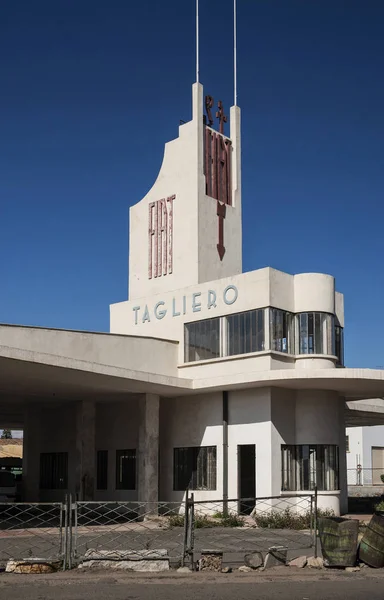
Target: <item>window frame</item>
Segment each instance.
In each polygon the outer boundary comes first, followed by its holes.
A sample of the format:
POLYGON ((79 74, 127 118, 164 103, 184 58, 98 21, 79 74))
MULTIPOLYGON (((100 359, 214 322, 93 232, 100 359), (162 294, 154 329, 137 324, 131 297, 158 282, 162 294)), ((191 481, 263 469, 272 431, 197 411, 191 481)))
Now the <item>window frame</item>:
POLYGON ((281 309, 270 307, 269 310, 270 344, 270 352, 281 352, 285 354, 294 355, 295 353, 295 314, 289 311, 285 311, 281 309), (286 341, 286 349, 282 348, 285 339, 286 341), (278 329, 281 329, 281 335, 277 336, 278 329), (278 319, 281 320, 278 324, 278 319))
POLYGON ((188 489, 192 491, 217 491, 217 445, 212 446, 200 446, 174 447, 173 458, 173 491, 185 491, 188 489))
POLYGON ((340 487, 340 453, 338 445, 326 444, 302 444, 300 445, 281 445, 281 488, 282 492, 301 492, 312 491, 317 487, 318 491, 339 491, 340 487))

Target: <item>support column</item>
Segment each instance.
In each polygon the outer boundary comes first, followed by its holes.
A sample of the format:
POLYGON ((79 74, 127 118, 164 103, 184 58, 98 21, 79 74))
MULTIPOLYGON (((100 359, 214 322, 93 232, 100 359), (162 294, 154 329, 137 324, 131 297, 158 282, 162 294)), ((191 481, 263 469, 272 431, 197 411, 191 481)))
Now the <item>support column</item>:
POLYGON ((37 502, 40 500, 39 494, 40 462, 40 451, 41 429, 40 424, 41 422, 40 407, 37 403, 32 404, 28 404, 25 409, 23 435, 23 468, 22 491, 22 501, 37 502))
POLYGON ((159 479, 159 409, 160 401, 158 395, 150 394, 144 394, 139 401, 139 416, 140 420, 139 431, 138 464, 138 498, 139 502, 153 503, 148 506, 148 511, 153 512, 157 510, 159 479))
POLYGON ((90 501, 94 499, 95 479, 95 402, 86 400, 79 402, 77 407, 76 424, 76 453, 77 457, 76 466, 76 494, 79 500, 90 501))

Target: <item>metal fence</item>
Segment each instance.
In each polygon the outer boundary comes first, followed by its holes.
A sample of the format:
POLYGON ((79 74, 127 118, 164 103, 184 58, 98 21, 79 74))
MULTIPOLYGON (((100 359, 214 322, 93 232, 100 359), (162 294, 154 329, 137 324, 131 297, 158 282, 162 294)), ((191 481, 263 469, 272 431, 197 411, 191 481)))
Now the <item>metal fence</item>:
POLYGON ((240 499, 209 501, 197 501, 191 500, 192 512, 192 547, 188 549, 193 563, 203 550, 211 549, 223 553, 223 561, 229 565, 243 562, 245 554, 256 552, 267 552, 272 546, 283 546, 287 548, 289 554, 316 546, 316 516, 317 495, 296 495, 292 496, 240 499))
POLYGON ((126 559, 134 561, 153 559, 166 562, 171 568, 186 564, 193 567, 203 551, 210 550, 223 553, 224 562, 229 565, 243 562, 245 554, 257 551, 266 552, 271 546, 285 546, 290 554, 316 546, 317 495, 286 495, 277 497, 202 501, 196 501, 193 494, 188 494, 186 501, 181 503, 163 502, 154 503, 134 502, 97 502, 73 501, 70 496, 64 503, 0 504, 0 563, 12 558, 18 560, 37 558, 62 562, 62 568, 70 568, 84 562, 108 560, 119 561, 126 559))
POLYGON ((384 482, 381 480, 381 476, 384 476, 384 469, 376 468, 367 468, 355 467, 357 468, 347 470, 347 479, 348 485, 353 486, 374 486, 372 485, 384 486, 384 482))
POLYGON ((53 561, 63 561, 67 553, 67 507, 66 503, 0 503, 0 562, 2 566, 10 559, 42 558, 53 561))

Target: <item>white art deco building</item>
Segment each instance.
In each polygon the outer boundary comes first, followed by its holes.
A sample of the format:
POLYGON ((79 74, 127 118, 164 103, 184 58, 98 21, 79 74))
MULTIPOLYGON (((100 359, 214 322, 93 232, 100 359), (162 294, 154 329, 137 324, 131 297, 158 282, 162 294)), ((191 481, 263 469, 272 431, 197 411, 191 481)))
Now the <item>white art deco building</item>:
MULTIPOLYGON (((6 325, 0 327, 1 425, 24 428, 24 497, 28 500, 58 500, 68 491, 83 499, 167 501, 182 501, 187 487, 194 491, 196 500, 275 496, 319 490, 319 505, 343 512, 347 509, 345 423, 352 403, 384 394, 383 371, 343 368, 344 299, 331 275, 316 273, 291 275, 269 268, 242 273, 242 223, 240 107, 230 108, 227 136, 220 108, 217 131, 210 116, 216 113, 217 102, 204 97, 202 85, 194 83, 192 120, 180 126, 178 138, 166 144, 163 163, 152 189, 130 210, 129 299, 110 307, 110 334, 41 329, 6 325)), ((355 426, 359 423, 361 401, 353 412, 355 426)))

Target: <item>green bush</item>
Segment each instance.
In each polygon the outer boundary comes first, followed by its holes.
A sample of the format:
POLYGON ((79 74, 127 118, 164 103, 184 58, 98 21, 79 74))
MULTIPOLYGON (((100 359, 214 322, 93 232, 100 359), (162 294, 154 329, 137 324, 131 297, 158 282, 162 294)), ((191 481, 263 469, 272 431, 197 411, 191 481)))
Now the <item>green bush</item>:
MULTIPOLYGON (((195 528, 230 527, 242 527, 244 524, 244 518, 233 513, 226 515, 223 513, 215 513, 212 517, 205 514, 195 513, 195 528)), ((185 516, 176 514, 168 517, 168 521, 169 527, 184 527, 185 521, 185 516)))
POLYGON ((381 500, 378 504, 374 505, 376 506, 374 507, 376 511, 384 511, 384 500, 381 500))
POLYGON ((168 521, 169 527, 184 527, 185 519, 184 515, 179 514, 175 514, 168 517, 168 521))
MULTIPOLYGON (((297 513, 287 507, 284 511, 273 510, 268 513, 259 513, 254 515, 254 519, 257 526, 263 528, 300 530, 309 529, 311 526, 311 513, 309 510, 304 513, 297 513)), ((334 511, 326 509, 328 510, 317 510, 318 517, 330 517, 334 516, 334 511)))

